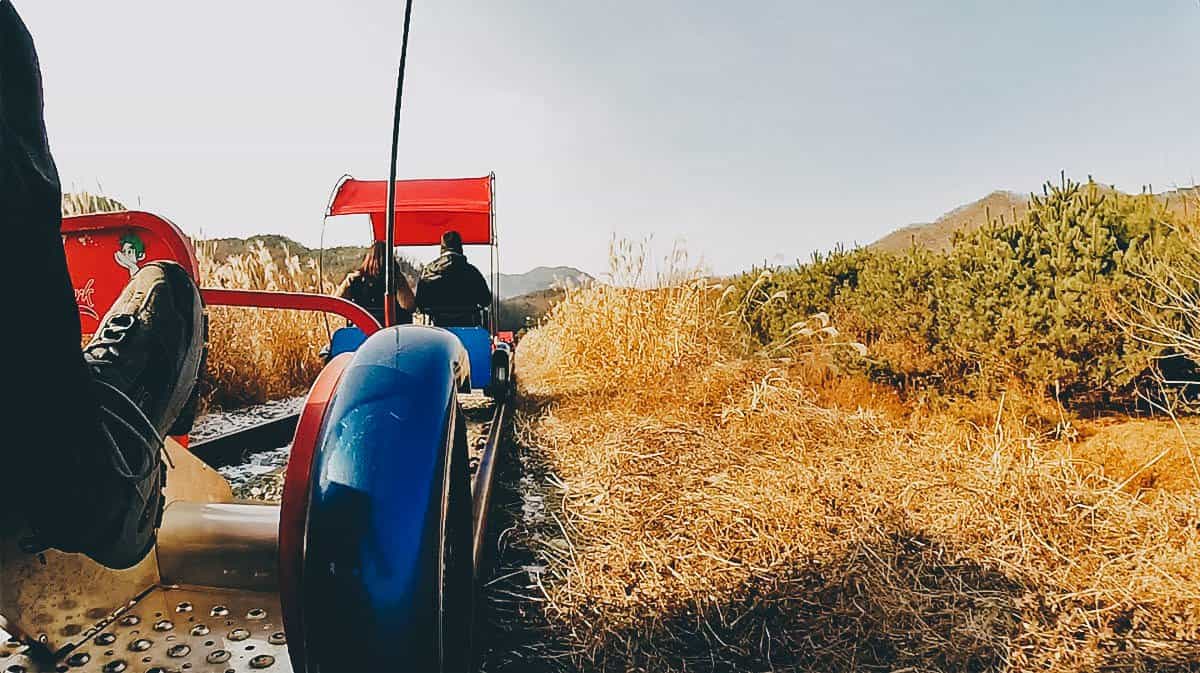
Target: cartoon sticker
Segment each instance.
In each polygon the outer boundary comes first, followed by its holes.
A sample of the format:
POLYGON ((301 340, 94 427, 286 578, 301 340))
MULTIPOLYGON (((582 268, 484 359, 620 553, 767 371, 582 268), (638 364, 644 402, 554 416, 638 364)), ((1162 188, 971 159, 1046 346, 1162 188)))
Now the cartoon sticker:
POLYGON ((146 257, 146 248, 144 243, 137 234, 130 232, 120 238, 120 249, 114 253, 114 259, 118 265, 126 269, 131 277, 139 270, 138 264, 146 257))

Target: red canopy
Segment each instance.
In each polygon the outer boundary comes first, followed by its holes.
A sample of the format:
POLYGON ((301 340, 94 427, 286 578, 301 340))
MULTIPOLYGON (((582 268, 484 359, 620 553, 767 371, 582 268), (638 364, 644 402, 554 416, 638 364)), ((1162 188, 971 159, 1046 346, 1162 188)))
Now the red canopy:
MULTIPOLYGON (((457 230, 466 244, 488 244, 492 242, 491 212, 492 202, 492 177, 477 178, 405 180, 396 181, 395 228, 394 245, 435 245, 440 243, 441 235, 448 230, 457 230)), ((327 215, 368 214, 371 218, 374 240, 384 241, 387 188, 387 180, 365 181, 349 178, 340 183, 327 215)))

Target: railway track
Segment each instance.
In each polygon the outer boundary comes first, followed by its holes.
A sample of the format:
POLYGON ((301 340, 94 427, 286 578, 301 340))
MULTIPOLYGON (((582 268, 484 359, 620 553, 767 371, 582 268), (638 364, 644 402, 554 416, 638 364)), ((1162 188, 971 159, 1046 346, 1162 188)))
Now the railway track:
MULTIPOLYGON (((194 454, 219 471, 230 481, 236 496, 242 500, 278 504, 282 496, 284 475, 290 450, 290 442, 298 420, 298 413, 291 413, 287 405, 280 405, 280 414, 250 423, 235 422, 236 429, 228 433, 214 434, 193 443, 190 448, 194 454)), ((510 409, 509 400, 498 401, 480 394, 461 394, 459 400, 466 421, 472 486, 472 548, 477 577, 483 574, 484 545, 496 466, 502 431, 510 409)))
MULTIPOLYGON (((136 651, 144 666, 128 670, 177 670, 151 666, 146 662, 167 660, 183 669, 222 671, 266 669, 283 672, 291 670, 277 599, 261 591, 215 590, 193 587, 167 586, 141 597, 131 614, 146 613, 154 616, 153 630, 148 632, 131 616, 107 626, 109 652, 86 646, 83 653, 56 668, 38 658, 38 651, 16 640, 0 641, 0 658, 10 673, 27 673, 70 670, 101 670, 108 673, 127 670, 111 663, 136 651), (221 636, 209 636, 207 621, 219 621, 221 636), (188 630, 175 635, 175 621, 188 630)), ((298 416, 285 409, 273 417, 230 424, 232 432, 210 434, 192 445, 193 452, 225 474, 244 503, 278 504, 282 495, 283 477, 298 416)), ((489 575, 484 551, 497 459, 511 404, 509 399, 497 400, 474 394, 458 396, 467 423, 472 483, 472 549, 476 579, 489 575)), ((273 529, 277 521, 268 517, 260 523, 273 529)), ((274 563, 273 557, 262 562, 274 563)))
MULTIPOLYGON (((231 430, 216 433, 207 428, 201 439, 192 442, 189 449, 198 457, 229 479, 240 499, 278 503, 284 470, 290 450, 290 444, 299 416, 299 405, 288 400, 272 405, 276 412, 253 410, 236 412, 233 421, 224 413, 210 427, 228 426, 231 430), (272 486, 278 481, 277 488, 261 488, 272 486), (250 492, 257 486, 261 492, 250 492), (248 417, 255 420, 241 420, 248 417)), ((483 469, 489 478, 495 462, 489 454, 489 447, 494 448, 500 435, 491 431, 501 427, 498 404, 491 398, 478 394, 461 394, 459 399, 467 424, 470 468, 473 480, 483 469)))

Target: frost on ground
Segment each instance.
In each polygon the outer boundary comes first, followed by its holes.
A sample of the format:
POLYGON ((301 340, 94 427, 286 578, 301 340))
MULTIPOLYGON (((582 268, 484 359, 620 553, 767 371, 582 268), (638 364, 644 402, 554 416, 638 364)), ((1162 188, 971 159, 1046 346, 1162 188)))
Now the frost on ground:
POLYGON ((197 419, 190 434, 191 442, 200 441, 238 431, 268 421, 299 413, 303 407, 305 396, 297 396, 268 402, 236 410, 209 413, 197 419))
MULTIPOLYGON (((241 464, 220 468, 219 472, 229 481, 237 498, 278 504, 282 495, 283 475, 290 452, 290 444, 251 455, 241 464)), ((303 407, 305 396, 299 396, 272 401, 237 410, 210 413, 197 420, 191 433, 191 441, 200 441, 243 430, 258 424, 299 413, 303 407)))
POLYGON ((253 454, 242 464, 220 468, 219 472, 230 482, 235 498, 278 504, 281 500, 285 471, 291 448, 290 444, 283 447, 253 454))

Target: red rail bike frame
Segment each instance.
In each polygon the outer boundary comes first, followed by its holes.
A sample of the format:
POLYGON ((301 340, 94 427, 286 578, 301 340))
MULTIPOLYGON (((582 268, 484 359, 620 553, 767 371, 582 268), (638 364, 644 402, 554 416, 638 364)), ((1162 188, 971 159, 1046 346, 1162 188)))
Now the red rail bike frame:
MULTIPOLYGON (((196 279, 199 275, 199 265, 190 240, 170 221, 157 215, 141 211, 122 211, 63 217, 61 232, 84 334, 94 332, 100 321, 135 271, 148 261, 169 260, 180 264, 196 279)), ((215 288, 201 288, 201 295, 207 305, 319 311, 343 317, 370 336, 381 327, 371 314, 350 301, 320 294, 215 288)))

